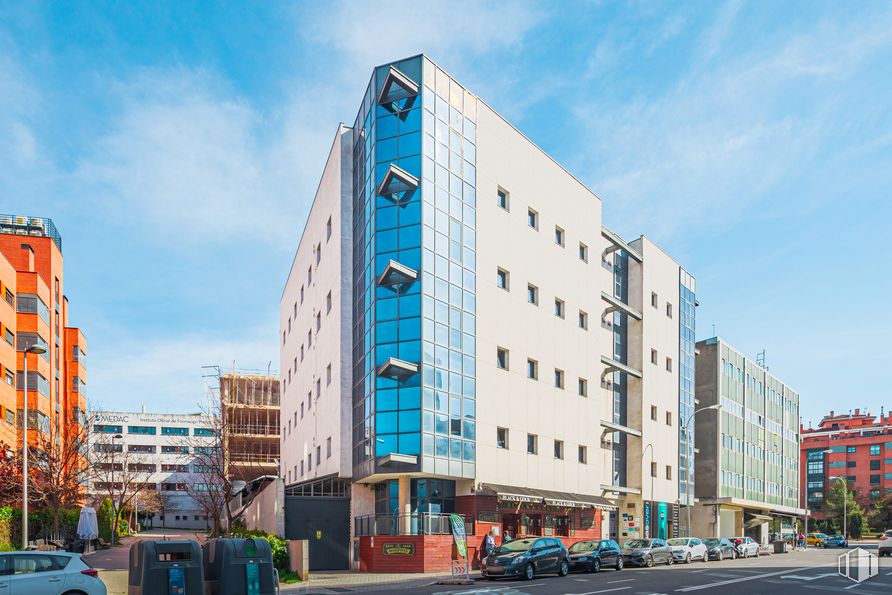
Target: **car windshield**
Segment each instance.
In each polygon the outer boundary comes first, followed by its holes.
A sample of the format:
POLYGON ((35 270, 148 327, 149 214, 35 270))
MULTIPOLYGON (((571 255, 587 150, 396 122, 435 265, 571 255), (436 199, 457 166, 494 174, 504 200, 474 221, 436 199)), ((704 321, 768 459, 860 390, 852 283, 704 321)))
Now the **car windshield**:
POLYGON ((529 539, 519 539, 503 544, 496 549, 496 553, 511 553, 524 551, 528 551, 535 540, 529 539))
POLYGON ((585 541, 581 542, 578 542, 572 545, 569 549, 569 553, 574 553, 594 551, 598 549, 599 542, 593 541, 585 541))
POLYGON ((668 540, 668 544, 671 546, 684 546, 688 544, 688 540, 684 538, 674 538, 676 539, 672 539, 668 540))
POLYGON ((650 547, 650 542, 647 540, 642 540, 632 540, 625 543, 623 547, 627 549, 638 549, 650 547))
POLYGON ((719 539, 709 538, 708 539, 704 539, 703 542, 706 546, 710 547, 712 546, 719 545, 720 541, 719 539))

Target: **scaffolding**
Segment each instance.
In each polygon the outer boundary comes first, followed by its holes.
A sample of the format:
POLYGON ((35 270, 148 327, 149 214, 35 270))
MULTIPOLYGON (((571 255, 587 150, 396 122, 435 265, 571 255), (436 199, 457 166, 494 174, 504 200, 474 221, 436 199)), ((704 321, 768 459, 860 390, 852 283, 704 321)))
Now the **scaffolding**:
POLYGON ((227 474, 231 480, 250 481, 264 475, 279 475, 280 439, 280 385, 277 376, 233 373, 218 375, 219 383, 220 412, 223 417, 224 451, 227 455, 227 474))

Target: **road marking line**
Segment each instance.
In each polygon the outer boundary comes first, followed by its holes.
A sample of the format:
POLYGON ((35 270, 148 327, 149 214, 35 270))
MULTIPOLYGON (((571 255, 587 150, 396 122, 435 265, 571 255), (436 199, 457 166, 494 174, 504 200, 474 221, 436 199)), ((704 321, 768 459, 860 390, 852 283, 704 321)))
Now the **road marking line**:
POLYGON ((580 593, 571 594, 569 593, 564 595, 592 595, 609 592, 628 589, 632 587, 620 587, 618 588, 606 589, 602 590, 580 593))
POLYGON ((636 579, 626 579, 622 580, 612 581, 607 581, 607 584, 611 584, 627 582, 632 582, 636 579))
POLYGON ((860 583, 856 583, 843 589, 848 590, 862 585, 860 583))
POLYGON ((677 592, 695 591, 720 586, 761 579, 773 576, 776 576, 809 570, 815 568, 822 568, 820 567, 804 567, 802 568, 791 569, 758 575, 744 577, 711 583, 710 584, 700 585, 682 588, 674 590, 677 592))

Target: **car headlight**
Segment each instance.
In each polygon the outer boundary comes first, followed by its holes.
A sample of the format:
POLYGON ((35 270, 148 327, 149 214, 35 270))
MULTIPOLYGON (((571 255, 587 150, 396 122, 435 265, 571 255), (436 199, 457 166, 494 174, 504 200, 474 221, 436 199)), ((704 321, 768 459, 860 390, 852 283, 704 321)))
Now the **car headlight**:
POLYGON ((525 559, 523 556, 519 556, 515 558, 510 561, 509 566, 512 566, 517 565, 525 561, 525 559))

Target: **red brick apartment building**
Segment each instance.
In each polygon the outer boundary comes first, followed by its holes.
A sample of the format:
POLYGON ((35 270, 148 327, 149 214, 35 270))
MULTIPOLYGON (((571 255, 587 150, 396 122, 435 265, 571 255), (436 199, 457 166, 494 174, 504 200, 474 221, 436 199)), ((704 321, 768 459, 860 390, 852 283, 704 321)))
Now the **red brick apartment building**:
POLYGON ((892 414, 876 416, 856 410, 847 414, 837 414, 833 411, 822 419, 817 428, 801 428, 800 467, 801 496, 804 507, 812 510, 815 519, 820 520, 824 518, 823 504, 831 489, 831 477, 845 477, 850 489, 854 489, 859 500, 865 506, 876 500, 892 495, 892 414))
POLYGON ((49 218, 0 214, 0 442, 7 447, 21 448, 23 437, 22 415, 25 383, 24 362, 27 356, 28 372, 29 443, 35 445, 39 432, 47 434, 56 429, 55 436, 62 436, 83 422, 86 407, 85 338, 80 329, 68 325, 69 304, 64 292, 62 238, 49 218), (45 354, 25 353, 33 344, 46 348, 45 354))

